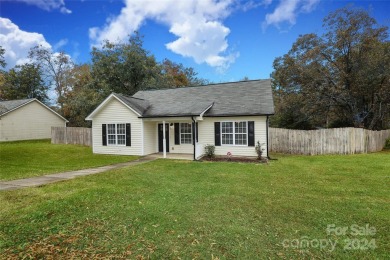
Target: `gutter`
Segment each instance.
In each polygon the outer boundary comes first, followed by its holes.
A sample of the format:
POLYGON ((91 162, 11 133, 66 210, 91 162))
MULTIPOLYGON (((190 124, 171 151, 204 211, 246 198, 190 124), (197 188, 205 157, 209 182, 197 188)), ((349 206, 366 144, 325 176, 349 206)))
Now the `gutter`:
POLYGON ((161 118, 165 117, 169 118, 180 117, 189 117, 198 116, 198 114, 190 114, 188 115, 167 115, 151 116, 140 116, 137 118, 146 118, 144 119, 151 118, 161 118))
MULTIPOLYGON (((253 116, 270 116, 275 114, 223 114, 225 115, 219 114, 221 115, 202 115, 202 117, 206 117, 210 118, 215 117, 236 117, 253 116)), ((153 118, 170 117, 186 117, 201 116, 197 114, 190 114, 188 115, 168 115, 150 116, 140 116, 137 118, 153 118)))

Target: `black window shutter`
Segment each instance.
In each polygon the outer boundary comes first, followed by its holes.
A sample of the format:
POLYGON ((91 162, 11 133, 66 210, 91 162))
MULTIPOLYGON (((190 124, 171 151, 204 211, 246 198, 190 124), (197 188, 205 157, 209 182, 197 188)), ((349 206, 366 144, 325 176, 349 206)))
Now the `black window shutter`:
POLYGON ((255 146, 255 136, 254 121, 248 121, 248 146, 255 146))
POLYGON ((215 139, 215 146, 221 146, 221 142, 220 127, 220 122, 214 122, 215 139))
POLYGON ((107 146, 107 142, 106 129, 106 124, 102 124, 102 144, 103 146, 107 146))
POLYGON ((174 126, 174 133, 175 145, 180 145, 180 125, 179 123, 175 123, 174 126))
POLYGON ((131 146, 131 128, 130 123, 127 123, 126 126, 126 146, 131 146))

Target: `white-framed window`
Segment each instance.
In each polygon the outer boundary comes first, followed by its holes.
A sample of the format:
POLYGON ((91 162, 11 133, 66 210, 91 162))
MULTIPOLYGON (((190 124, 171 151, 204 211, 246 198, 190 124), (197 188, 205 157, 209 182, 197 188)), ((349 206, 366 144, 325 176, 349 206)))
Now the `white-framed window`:
POLYGON ((116 125, 114 124, 108 124, 107 127, 107 144, 110 145, 116 145, 116 125))
POLYGON ((221 125, 221 135, 222 141, 221 139, 221 144, 226 145, 233 145, 234 143, 234 137, 233 126, 233 122, 222 122, 221 125))
POLYGON ((126 128, 125 124, 117 124, 117 144, 120 145, 126 145, 126 128))
POLYGON ((247 146, 248 144, 248 127, 247 121, 240 121, 238 122, 221 122, 221 144, 224 145, 228 145, 247 146))
POLYGON ((235 145, 247 145, 248 141, 247 135, 248 137, 247 130, 247 122, 245 121, 241 122, 235 122, 235 136, 234 141, 235 139, 235 145))
POLYGON ((191 123, 180 123, 180 143, 183 144, 192 144, 192 127, 191 123))
POLYGON ((110 145, 126 145, 126 125, 124 124, 107 124, 107 144, 110 145))

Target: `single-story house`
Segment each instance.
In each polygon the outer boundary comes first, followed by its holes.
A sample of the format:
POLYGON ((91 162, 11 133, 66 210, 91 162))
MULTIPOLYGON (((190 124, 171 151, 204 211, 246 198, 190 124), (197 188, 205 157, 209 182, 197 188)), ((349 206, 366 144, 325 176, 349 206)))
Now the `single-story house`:
POLYGON ((51 127, 65 127, 68 121, 50 108, 35 98, 5 101, 0 101, 0 141, 13 141, 18 140, 41 139, 51 138, 51 127))
POLYGON ((225 155, 229 152, 234 156, 256 156, 255 146, 258 140, 264 149, 264 156, 268 156, 268 117, 274 114, 274 107, 270 80, 254 80, 192 87, 139 91, 131 97, 115 93, 107 97, 86 119, 92 121, 93 153, 110 154, 137 155, 146 155, 160 152, 165 158, 167 153, 178 153, 191 154, 195 160, 202 156, 206 145, 215 145, 215 155, 225 155))

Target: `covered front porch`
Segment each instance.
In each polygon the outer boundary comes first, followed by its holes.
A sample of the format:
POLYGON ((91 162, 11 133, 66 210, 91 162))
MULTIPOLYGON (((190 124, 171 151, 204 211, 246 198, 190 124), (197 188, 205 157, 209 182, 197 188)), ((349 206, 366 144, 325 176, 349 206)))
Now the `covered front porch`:
MULTIPOLYGON (((166 153, 165 157, 166 159, 183 160, 193 160, 193 154, 183 153, 166 153)), ((157 159, 164 158, 164 154, 161 152, 157 153, 156 153, 148 155, 148 157, 157 158, 157 159)))
POLYGON ((194 160, 200 158, 202 151, 201 146, 198 142, 198 125, 197 118, 191 117, 174 117, 172 118, 143 118, 143 127, 145 135, 145 154, 159 158, 177 159, 194 160))

